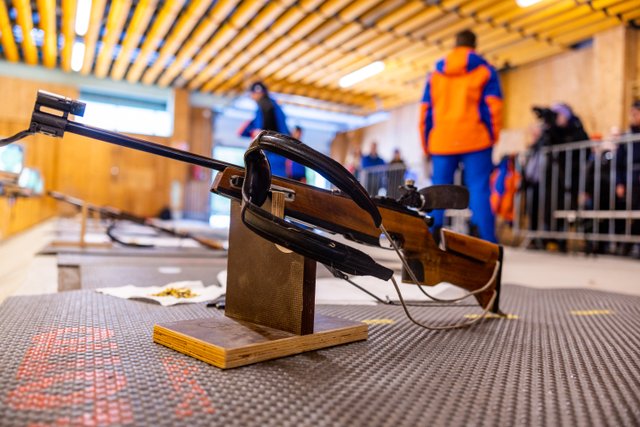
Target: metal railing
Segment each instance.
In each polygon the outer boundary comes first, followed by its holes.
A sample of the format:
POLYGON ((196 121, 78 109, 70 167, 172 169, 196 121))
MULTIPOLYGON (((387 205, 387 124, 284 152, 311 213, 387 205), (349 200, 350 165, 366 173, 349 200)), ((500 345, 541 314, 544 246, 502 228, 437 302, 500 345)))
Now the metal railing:
MULTIPOLYGON (((431 180, 426 177, 425 162, 413 163, 407 165, 403 163, 392 163, 364 168, 356 173, 356 177, 371 196, 384 196, 396 199, 401 196, 400 186, 404 185, 406 179, 411 179, 415 181, 415 185, 420 188, 431 185, 431 180)), ((472 212, 468 209, 461 210, 445 210, 445 227, 461 233, 469 233, 469 220, 472 212)), ((462 172, 459 168, 454 175, 454 184, 462 184, 462 172)))
POLYGON ((373 166, 362 169, 356 174, 359 181, 371 196, 376 196, 378 195, 396 198, 400 196, 399 187, 403 185, 406 177, 411 172, 404 163, 392 163, 377 166, 373 166))
POLYGON ((640 135, 636 134, 596 141, 586 141, 545 147, 526 153, 517 164, 524 182, 515 197, 514 231, 524 239, 523 244, 527 244, 533 239, 575 240, 636 243, 640 242, 640 162, 633 157, 640 159, 640 135))

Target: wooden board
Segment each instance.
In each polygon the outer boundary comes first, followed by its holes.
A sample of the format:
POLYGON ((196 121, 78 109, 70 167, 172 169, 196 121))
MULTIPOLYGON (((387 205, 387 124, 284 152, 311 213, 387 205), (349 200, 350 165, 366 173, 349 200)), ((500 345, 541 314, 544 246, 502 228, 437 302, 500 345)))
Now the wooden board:
POLYGON ((167 323, 155 325, 153 338, 155 342, 223 369, 232 368, 328 347, 368 339, 368 326, 364 323, 345 320, 316 314, 313 334, 298 335, 272 328, 234 319, 224 316, 167 323))
POLYGON ((229 239, 227 288, 226 293, 226 315, 233 318, 262 325, 300 335, 312 333, 314 324, 315 292, 316 262, 298 254, 280 250, 271 242, 262 238, 246 227, 241 220, 241 206, 234 199, 231 203, 231 217, 229 239))

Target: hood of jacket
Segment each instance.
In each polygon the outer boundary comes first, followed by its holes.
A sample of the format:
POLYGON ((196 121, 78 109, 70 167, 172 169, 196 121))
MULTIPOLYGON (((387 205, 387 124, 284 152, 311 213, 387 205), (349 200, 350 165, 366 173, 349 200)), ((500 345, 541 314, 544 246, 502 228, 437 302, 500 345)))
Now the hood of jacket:
POLYGON ((482 65, 486 64, 486 61, 472 49, 467 47, 456 47, 446 56, 436 64, 436 70, 442 74, 450 76, 463 75, 472 71, 482 65))

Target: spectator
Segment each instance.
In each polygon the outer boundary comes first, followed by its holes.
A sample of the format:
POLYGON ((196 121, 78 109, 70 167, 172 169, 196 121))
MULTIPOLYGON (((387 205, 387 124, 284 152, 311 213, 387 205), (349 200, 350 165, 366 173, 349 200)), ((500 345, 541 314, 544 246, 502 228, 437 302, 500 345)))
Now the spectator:
MULTIPOLYGON (((260 81, 252 83, 249 90, 251 98, 257 103, 257 108, 254 119, 246 124, 240 131, 241 136, 254 137, 262 130, 266 130, 275 131, 284 134, 289 135, 289 130, 286 123, 286 118, 280 106, 269 95, 268 88, 260 81)), ((265 152, 271 168, 271 174, 279 176, 286 177, 286 158, 282 156, 269 152, 265 152)))
MULTIPOLYGON (((492 147, 497 142, 502 122, 502 94, 496 70, 483 58, 475 52, 476 37, 473 32, 466 30, 457 34, 454 50, 436 63, 434 72, 428 77, 422 103, 421 133, 425 155, 433 160, 433 184, 453 184, 454 173, 462 162, 464 169, 464 181, 470 192, 471 221, 478 231, 481 238, 496 243, 495 219, 490 207, 490 176, 493 170, 492 157, 492 147)), ((444 211, 433 211, 434 231, 443 226, 444 211)))
POLYGON ((491 176, 491 204, 492 210, 497 217, 509 224, 513 224, 515 207, 515 195, 520 185, 521 178, 519 173, 516 169, 516 155, 504 155, 496 167, 491 176))
POLYGON ((400 150, 397 148, 395 149, 394 150, 392 160, 391 159, 390 164, 396 164, 404 166, 406 166, 404 161, 402 158, 400 150))
POLYGON ((377 149, 377 143, 373 142, 370 147, 369 154, 367 155, 363 155, 361 159, 361 168, 364 169, 370 167, 384 165, 385 161, 379 157, 377 149))
MULTIPOLYGON (((524 165, 524 174, 523 185, 525 196, 525 209, 529 222, 529 229, 534 230, 538 230, 539 226, 539 206, 540 184, 542 161, 542 156, 540 150, 541 146, 540 142, 544 132, 544 125, 539 122, 529 127, 528 151, 524 165)), ((540 241, 534 241, 534 247, 541 249, 543 245, 540 241)))
POLYGON ((360 174, 362 156, 360 148, 355 148, 348 151, 345 161, 345 166, 350 173, 351 173, 358 178, 359 172, 360 174))
MULTIPOLYGON (((568 151, 553 152, 549 154, 550 160, 546 172, 547 193, 546 197, 547 205, 546 213, 550 214, 553 208, 557 210, 576 210, 578 206, 579 184, 580 170, 586 166, 581 163, 581 159, 588 159, 590 153, 588 149, 577 149, 568 151), (554 176, 553 166, 557 168, 554 176), (552 199, 555 190, 556 198, 552 199)), ((564 103, 559 103, 551 106, 551 111, 555 113, 555 128, 551 135, 551 145, 555 145, 590 140, 579 117, 575 114, 570 106, 564 103)), ((555 222, 555 227, 551 227, 552 231, 566 231, 567 224, 565 220, 559 220, 555 222)), ((561 241, 559 246, 562 251, 566 251, 566 241, 561 241)), ((547 224, 554 223, 547 214, 547 224)))
MULTIPOLYGON (((628 143, 623 143, 619 145, 616 157, 617 161, 616 166, 616 194, 625 210, 640 210, 640 140, 628 143), (631 181, 631 200, 630 207, 627 201, 628 197, 627 178, 630 175, 631 181), (628 157, 629 149, 631 149, 632 154, 631 158, 628 157), (631 168, 630 173, 628 173, 629 164, 631 168)), ((640 100, 636 100, 632 105, 630 113, 630 128, 628 134, 637 134, 640 139, 640 100)), ((632 221, 631 231, 633 235, 640 235, 640 220, 632 221)), ((640 245, 636 244, 633 248, 632 255, 637 258, 640 258, 640 245)), ((629 245, 624 245, 625 253, 629 250, 629 245)))
MULTIPOLYGON (((306 182, 306 170, 304 166, 289 159, 287 159, 285 164, 286 168, 286 176, 291 179, 302 182, 306 182)), ((291 136, 296 139, 302 142, 302 137, 303 131, 300 126, 296 125, 293 129, 291 136)))
POLYGON ((298 125, 297 125, 295 126, 294 126, 291 136, 295 139, 302 141, 302 136, 303 132, 302 128, 298 125))
POLYGON ((377 147, 377 143, 373 142, 370 147, 369 155, 362 155, 360 165, 362 172, 359 178, 371 196, 376 196, 382 187, 384 187, 384 171, 379 167, 385 165, 385 161, 378 156, 377 147))
POLYGON ((401 195, 400 187, 403 186, 405 179, 405 174, 407 169, 404 161, 402 158, 400 150, 397 148, 394 150, 388 173, 387 197, 395 199, 399 198, 401 195))
MULTIPOLYGON (((580 154, 580 150, 569 150, 567 158, 567 151, 544 151, 545 148, 566 143, 587 140, 588 136, 585 131, 580 120, 568 105, 558 103, 551 108, 543 107, 532 107, 539 120, 535 141, 531 147, 531 153, 525 169, 525 177, 527 189, 527 199, 530 215, 530 228, 534 230, 557 231, 563 231, 565 224, 564 220, 556 220, 552 213, 556 210, 570 209, 576 210, 578 206, 579 178, 581 167, 586 166, 580 164, 581 157, 588 159, 588 153, 580 154), (543 215, 542 220, 537 216, 540 210, 543 215), (543 209, 539 209, 539 202, 543 202, 543 209)), ((561 250, 566 250, 566 242, 547 241, 547 244, 559 245, 561 250)))
MULTIPOLYGON (((592 148, 586 165, 585 182, 585 192, 579 197, 579 205, 581 209, 588 210, 606 211, 612 208, 617 209, 620 201, 615 197, 615 193, 610 191, 612 184, 611 180, 613 163, 612 151, 615 147, 612 141, 620 136, 620 129, 613 127, 610 133, 610 138, 601 141, 592 148)), ((583 219, 582 224, 585 232, 589 234, 597 232, 601 234, 609 233, 612 225, 617 231, 622 223, 607 219, 583 219)), ((607 253, 608 242, 600 241, 592 241, 587 239, 585 250, 586 254, 595 253, 607 253)))
POLYGON ((555 123, 559 131, 558 136, 559 140, 552 142, 555 144, 566 143, 590 140, 579 117, 575 114, 570 106, 565 103, 559 103, 552 106, 550 110, 557 114, 555 123))

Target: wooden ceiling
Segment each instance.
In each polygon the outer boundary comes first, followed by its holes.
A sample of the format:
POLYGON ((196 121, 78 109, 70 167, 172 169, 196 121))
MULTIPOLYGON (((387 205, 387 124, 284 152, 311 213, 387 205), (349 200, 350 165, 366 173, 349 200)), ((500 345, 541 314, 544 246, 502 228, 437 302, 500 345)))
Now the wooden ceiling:
POLYGON ((452 47, 455 33, 468 28, 478 33, 479 49, 496 67, 516 66, 559 53, 599 32, 640 18, 640 0, 546 0, 526 8, 519 7, 514 0, 282 0, 138 0, 92 0, 88 33, 81 37, 74 30, 78 0, 0 0, 0 29, 3 58, 9 61, 62 69, 71 73, 72 44, 77 41, 87 45, 81 74, 151 85, 180 87, 223 95, 234 95, 242 92, 250 80, 260 78, 275 92, 306 96, 349 107, 351 111, 364 113, 414 102, 421 97, 425 76, 436 60, 452 47), (338 86, 339 78, 379 59, 387 66, 382 73, 346 89, 338 86))

